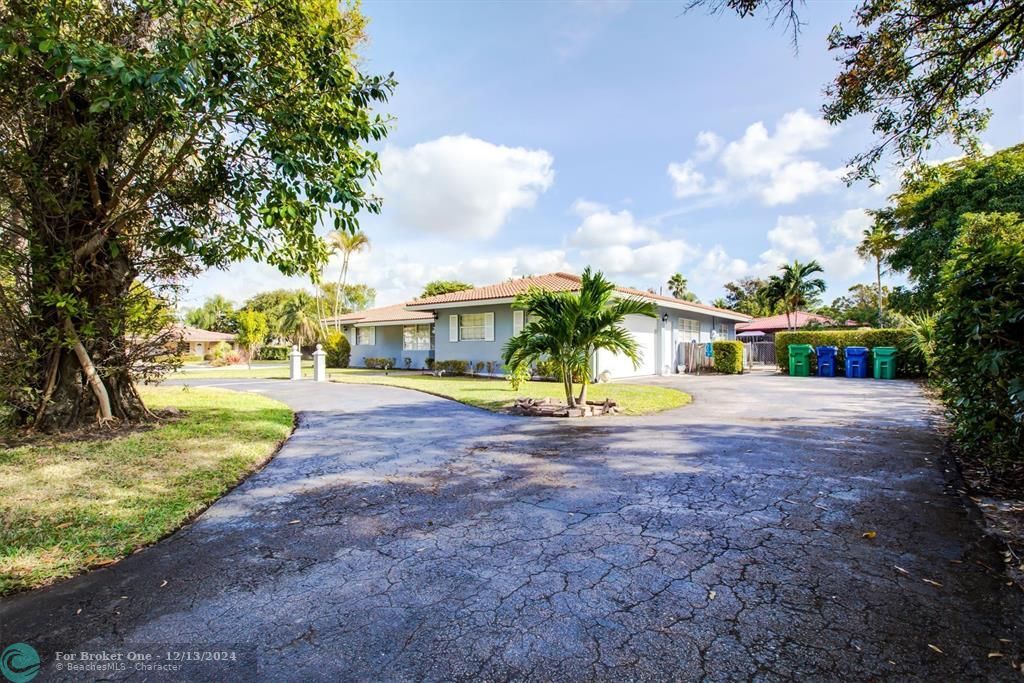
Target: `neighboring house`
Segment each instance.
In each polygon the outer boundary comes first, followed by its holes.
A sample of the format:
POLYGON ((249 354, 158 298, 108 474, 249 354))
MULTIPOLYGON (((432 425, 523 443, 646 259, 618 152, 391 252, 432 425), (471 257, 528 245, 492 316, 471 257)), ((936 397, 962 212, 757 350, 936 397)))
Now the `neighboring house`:
POLYGON ((351 346, 350 365, 354 367, 365 367, 365 358, 394 358, 395 367, 405 368, 404 358, 411 358, 411 368, 417 369, 426 367, 426 358, 434 358, 434 317, 432 313, 407 311, 404 304, 389 306, 359 311, 326 320, 327 324, 339 323, 351 346))
POLYGON ((198 328, 186 326, 175 326, 174 331, 174 340, 172 344, 176 342, 178 352, 185 355, 202 356, 218 343, 223 342, 229 343, 236 350, 236 335, 205 330, 198 328))
POLYGON ((859 327, 858 323, 850 321, 843 323, 838 323, 834 320, 825 316, 805 311, 798 311, 789 315, 783 314, 760 318, 756 318, 736 326, 736 331, 741 339, 759 341, 770 341, 774 339, 775 333, 812 326, 832 327, 843 326, 859 327))
MULTIPOLYGON (((521 330, 524 324, 523 311, 513 311, 511 305, 517 295, 534 286, 554 291, 577 291, 580 287, 580 276, 562 272, 516 279, 492 285, 407 302, 405 309, 437 318, 437 332, 434 336, 434 355, 437 360, 464 360, 472 363, 491 362, 500 369, 503 346, 506 341, 521 330)), ((750 321, 751 317, 737 312, 617 286, 618 294, 652 300, 657 306, 657 318, 642 316, 628 316, 624 324, 637 341, 642 357, 641 365, 636 369, 628 358, 602 351, 594 360, 594 377, 607 370, 612 377, 624 377, 675 373, 682 362, 685 344, 692 342, 702 343, 717 339, 735 339, 735 324, 750 321)))

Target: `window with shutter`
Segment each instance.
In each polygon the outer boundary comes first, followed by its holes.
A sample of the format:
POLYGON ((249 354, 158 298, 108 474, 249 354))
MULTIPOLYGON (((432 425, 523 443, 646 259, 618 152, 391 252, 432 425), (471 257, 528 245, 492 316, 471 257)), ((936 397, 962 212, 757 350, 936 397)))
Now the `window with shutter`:
POLYGON ((513 310, 513 321, 512 332, 513 336, 518 335, 522 330, 524 326, 524 311, 518 310, 513 310))
POLYGON ((449 317, 449 342, 459 342, 459 316, 455 314, 451 314, 449 317))

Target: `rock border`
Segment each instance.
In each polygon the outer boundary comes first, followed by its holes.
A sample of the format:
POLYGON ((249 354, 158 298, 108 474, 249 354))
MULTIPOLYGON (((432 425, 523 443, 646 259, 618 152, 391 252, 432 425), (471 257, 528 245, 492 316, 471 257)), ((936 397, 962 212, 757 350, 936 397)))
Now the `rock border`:
POLYGON ((593 417, 618 414, 619 410, 617 402, 610 399, 602 401, 588 401, 584 404, 571 408, 564 402, 549 398, 538 399, 526 397, 517 399, 509 411, 513 415, 540 417, 572 418, 577 417, 593 417))

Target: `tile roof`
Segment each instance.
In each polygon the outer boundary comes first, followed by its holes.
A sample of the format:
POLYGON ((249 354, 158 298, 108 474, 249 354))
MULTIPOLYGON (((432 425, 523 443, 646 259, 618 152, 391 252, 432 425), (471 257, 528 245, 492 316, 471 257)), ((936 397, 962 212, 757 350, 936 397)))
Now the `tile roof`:
MULTIPOLYGON (((432 305, 466 303, 513 298, 533 287, 537 287, 551 291, 575 291, 580 288, 581 278, 573 273, 556 272, 543 275, 519 278, 491 285, 409 301, 406 306, 420 308, 432 305)), ((750 318, 743 314, 702 304, 684 301, 670 297, 625 287, 615 287, 619 293, 645 298, 683 308, 690 308, 726 314, 733 317, 750 318)))
POLYGON ((234 341, 237 335, 206 330, 188 326, 178 325, 173 328, 173 335, 177 338, 184 342, 234 341))
POLYGON ((425 323, 433 321, 434 317, 432 313, 423 311, 410 311, 405 308, 405 304, 397 304, 389 306, 381 307, 354 312, 339 316, 337 319, 327 317, 324 322, 339 322, 359 325, 360 324, 392 322, 416 322, 425 323))
MULTIPOLYGON (((768 317, 756 318, 746 323, 741 323, 736 326, 737 333, 749 330, 755 330, 765 332, 769 332, 788 329, 790 327, 801 328, 813 323, 830 326, 841 325, 835 321, 825 316, 805 311, 798 311, 790 315, 788 323, 786 314, 780 314, 768 317)), ((846 325, 851 324, 847 321, 846 325)))

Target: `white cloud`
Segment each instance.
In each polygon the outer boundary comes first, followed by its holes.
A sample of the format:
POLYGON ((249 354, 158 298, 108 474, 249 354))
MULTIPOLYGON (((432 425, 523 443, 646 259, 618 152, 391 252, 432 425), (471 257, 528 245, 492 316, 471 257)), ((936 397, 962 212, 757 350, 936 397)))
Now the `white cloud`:
POLYGON ((762 121, 749 125, 741 137, 726 144, 721 137, 711 131, 701 131, 696 138, 696 151, 687 161, 669 163, 667 172, 673 182, 673 190, 676 197, 681 198, 703 195, 735 195, 753 192, 766 206, 791 203, 803 196, 832 189, 838 184, 846 171, 844 167, 832 169, 817 161, 807 158, 807 154, 827 147, 837 131, 821 119, 800 109, 783 115, 772 134, 762 121), (709 181, 708 171, 699 169, 698 165, 717 160, 723 172, 721 177, 709 181))
POLYGON ((623 244, 655 240, 659 238, 658 233, 649 227, 639 224, 628 210, 613 212, 604 205, 581 199, 574 202, 573 211, 583 219, 569 239, 570 243, 579 246, 591 246, 623 244))
POLYGON ((627 245, 613 245, 580 251, 580 255, 584 264, 617 276, 624 276, 627 282, 633 280, 635 285, 640 286, 644 283, 662 283, 685 262, 693 258, 698 251, 684 241, 676 239, 653 242, 639 247, 631 247, 627 245))
POLYGON ((859 208, 846 210, 833 224, 833 232, 842 237, 848 240, 861 240, 864 230, 869 228, 872 223, 872 219, 865 209, 859 208))
POLYGON ((408 148, 387 147, 381 154, 381 176, 375 190, 384 198, 384 212, 405 228, 417 231, 464 238, 489 238, 497 234, 513 210, 532 207, 540 194, 549 189, 554 180, 553 157, 547 151, 497 145, 464 135, 443 137, 408 148))
POLYGON ((793 258, 808 259, 813 258, 822 251, 822 246, 817 237, 817 226, 814 220, 808 216, 779 216, 775 227, 766 234, 772 249, 762 255, 762 261, 771 260, 779 254, 791 256, 793 258))

